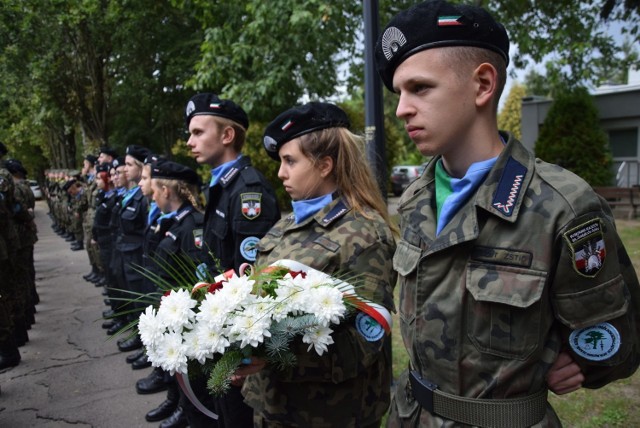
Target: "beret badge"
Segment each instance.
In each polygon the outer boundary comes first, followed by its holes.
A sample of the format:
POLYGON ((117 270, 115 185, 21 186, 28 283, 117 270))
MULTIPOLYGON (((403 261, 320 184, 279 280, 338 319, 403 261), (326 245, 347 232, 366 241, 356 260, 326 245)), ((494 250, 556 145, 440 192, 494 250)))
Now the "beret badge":
POLYGON ((387 60, 391 60, 394 54, 407 42, 406 38, 402 32, 396 27, 389 27, 384 33, 381 41, 382 49, 383 53, 387 60))
POLYGON ((189 117, 196 107, 195 108, 195 104, 191 99, 186 106, 185 115, 187 117, 189 117))

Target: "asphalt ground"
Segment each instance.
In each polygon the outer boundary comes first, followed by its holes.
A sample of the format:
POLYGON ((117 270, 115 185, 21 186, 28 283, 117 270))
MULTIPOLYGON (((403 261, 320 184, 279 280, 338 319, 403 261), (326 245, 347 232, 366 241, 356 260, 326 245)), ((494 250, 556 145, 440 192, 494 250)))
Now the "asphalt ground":
MULTIPOLYGON (((160 423, 147 423, 143 416, 166 398, 166 392, 140 396, 135 390, 135 382, 149 374, 152 369, 133 370, 125 361, 126 356, 132 354, 120 352, 117 347, 117 337, 111 339, 102 328, 102 313, 106 308, 101 290, 81 277, 91 271, 86 251, 70 251, 70 244, 53 232, 46 203, 38 200, 35 211, 39 237, 34 253, 37 287, 41 302, 37 305, 36 322, 29 331, 30 341, 20 349, 22 360, 18 366, 0 371, 0 428, 47 427, 101 428, 120 427, 154 427, 160 423)), ((390 197, 388 201, 390 214, 395 214, 398 199, 390 197)))
POLYGON ((152 369, 132 370, 125 360, 130 353, 119 352, 116 338, 110 339, 102 327, 102 313, 106 308, 101 290, 81 277, 91 271, 86 251, 70 251, 70 244, 53 232, 46 203, 38 200, 36 208, 36 221, 39 232, 34 254, 38 293, 41 301, 37 306, 36 322, 28 332, 30 341, 20 349, 22 360, 18 366, 0 371, 0 427, 7 428, 38 427, 157 427, 160 422, 148 423, 143 416, 166 398, 166 392, 140 396, 135 390, 135 382, 149 374, 152 369))

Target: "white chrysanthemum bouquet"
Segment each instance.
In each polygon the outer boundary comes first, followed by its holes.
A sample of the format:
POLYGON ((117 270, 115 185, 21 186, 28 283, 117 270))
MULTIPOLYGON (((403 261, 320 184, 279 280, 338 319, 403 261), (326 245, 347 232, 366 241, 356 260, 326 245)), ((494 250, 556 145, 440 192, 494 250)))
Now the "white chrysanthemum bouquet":
POLYGON ((173 373, 186 374, 192 367, 202 370, 209 375, 208 387, 213 394, 220 395, 228 389, 231 376, 245 358, 258 354, 279 367, 287 367, 295 364, 295 356, 289 349, 290 342, 297 336, 320 356, 333 344, 331 327, 340 323, 351 308, 362 310, 378 321, 386 330, 390 329, 388 311, 378 305, 358 297, 353 287, 347 283, 290 260, 282 260, 258 272, 240 273, 229 272, 216 278, 213 284, 198 282, 190 291, 184 288, 171 290, 161 298, 159 307, 149 306, 139 318, 138 328, 140 336, 152 365, 173 373))

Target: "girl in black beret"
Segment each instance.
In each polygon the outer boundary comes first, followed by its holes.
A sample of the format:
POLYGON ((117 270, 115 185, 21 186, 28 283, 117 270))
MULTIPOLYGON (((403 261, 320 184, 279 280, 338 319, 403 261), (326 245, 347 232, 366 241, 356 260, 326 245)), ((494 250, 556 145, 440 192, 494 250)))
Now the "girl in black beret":
MULTIPOLYGON (((389 311, 393 311, 393 289, 396 277, 391 262, 396 245, 394 236, 397 229, 392 223, 372 173, 364 159, 364 140, 348 130, 349 122, 345 112, 331 103, 310 103, 281 113, 267 128, 264 140, 267 153, 280 161, 279 177, 292 199, 293 213, 279 221, 259 243, 256 265, 266 266, 281 259, 295 260, 327 274, 349 279, 364 297, 380 304, 389 311)), ((354 313, 332 328, 333 343, 321 357, 299 339, 292 345, 297 358, 296 366, 285 370, 266 366, 258 358, 236 372, 235 382, 245 382, 242 391, 247 403, 254 408, 254 426, 277 426, 378 427, 390 401, 390 386, 392 381, 390 337, 376 321, 363 313, 354 313)))

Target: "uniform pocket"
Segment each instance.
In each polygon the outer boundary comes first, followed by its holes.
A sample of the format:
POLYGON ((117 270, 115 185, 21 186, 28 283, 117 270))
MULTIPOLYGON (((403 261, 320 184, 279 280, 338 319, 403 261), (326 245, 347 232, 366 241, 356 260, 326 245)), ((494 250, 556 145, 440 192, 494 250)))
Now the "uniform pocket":
POLYGON ((414 335, 414 325, 416 317, 418 264, 422 255, 422 250, 418 247, 412 245, 403 240, 398 243, 393 259, 393 268, 399 273, 400 285, 399 314, 402 336, 405 341, 405 346, 409 347, 414 335))
POLYGON ((557 317, 568 327, 572 329, 576 329, 594 325, 602 322, 617 318, 625 314, 628 308, 628 293, 625 289, 623 276, 619 275, 613 279, 598 286, 581 291, 572 293, 558 294, 555 297, 555 303, 557 307, 557 317))
POLYGON ((527 269, 496 265, 489 265, 472 262, 468 264, 466 287, 469 293, 467 304, 467 333, 470 340, 480 352, 513 359, 524 360, 536 350, 539 344, 542 304, 541 299, 544 289, 546 273, 527 269))

